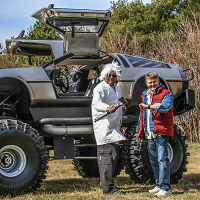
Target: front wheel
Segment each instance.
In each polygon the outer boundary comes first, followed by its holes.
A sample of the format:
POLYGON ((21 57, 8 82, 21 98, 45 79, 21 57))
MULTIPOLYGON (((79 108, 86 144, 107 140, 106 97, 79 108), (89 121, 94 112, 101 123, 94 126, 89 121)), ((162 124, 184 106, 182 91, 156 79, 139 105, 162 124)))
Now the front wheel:
POLYGON ((0 195, 12 195, 12 196, 29 192, 34 192, 38 187, 39 189, 41 181, 46 177, 45 175, 47 168, 48 157, 47 152, 46 146, 44 144, 43 138, 39 135, 37 131, 27 124, 24 123, 17 120, 7 119, 3 120, 0 120, 0 184, 0 195))

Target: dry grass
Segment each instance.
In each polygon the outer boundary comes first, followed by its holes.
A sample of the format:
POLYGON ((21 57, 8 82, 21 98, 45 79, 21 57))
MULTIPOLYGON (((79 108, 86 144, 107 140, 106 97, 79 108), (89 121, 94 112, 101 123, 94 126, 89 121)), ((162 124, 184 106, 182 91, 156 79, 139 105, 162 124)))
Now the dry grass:
MULTIPOLYGON (((120 175, 115 179, 115 184, 127 193, 124 195, 103 195, 101 190, 99 188, 99 178, 83 178, 78 175, 74 170, 70 160, 55 160, 49 162, 49 169, 47 174, 47 178, 42 184, 41 188, 39 189, 33 194, 22 195, 11 199, 16 200, 37 200, 46 199, 51 200, 70 199, 74 200, 97 199, 109 200, 122 199, 137 199, 141 200, 148 199, 157 199, 151 194, 147 191, 154 186, 153 185, 147 184, 139 185, 130 180, 129 176, 122 171, 120 175)), ((178 184, 172 185, 173 196, 165 197, 165 199, 189 200, 196 199, 200 199, 200 144, 189 144, 188 151, 190 155, 188 159, 189 162, 187 167, 188 171, 184 173, 183 177, 178 184)), ((12 198, 7 197, 6 200, 10 199, 12 198)))

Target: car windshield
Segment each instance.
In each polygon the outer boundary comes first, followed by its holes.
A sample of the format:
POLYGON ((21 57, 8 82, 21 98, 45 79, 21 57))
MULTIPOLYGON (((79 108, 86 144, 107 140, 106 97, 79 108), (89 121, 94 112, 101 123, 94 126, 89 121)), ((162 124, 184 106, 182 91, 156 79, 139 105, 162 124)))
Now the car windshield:
MULTIPOLYGON (((76 26, 74 29, 75 32, 99 32, 99 30, 102 24, 102 22, 100 23, 96 26, 90 26, 92 25, 88 26, 76 26)), ((70 32, 72 31, 72 27, 66 26, 61 26, 60 28, 66 31, 66 32, 70 32)))

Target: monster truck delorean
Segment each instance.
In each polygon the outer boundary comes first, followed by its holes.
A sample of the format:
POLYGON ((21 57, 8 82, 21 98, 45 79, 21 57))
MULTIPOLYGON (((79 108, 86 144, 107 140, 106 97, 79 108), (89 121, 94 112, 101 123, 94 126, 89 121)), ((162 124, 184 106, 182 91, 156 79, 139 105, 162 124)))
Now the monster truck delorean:
MULTIPOLYGON (((148 158, 145 140, 139 143, 135 138, 136 134, 135 127, 138 121, 140 97, 142 91, 146 88, 144 78, 145 74, 151 71, 156 71, 159 75, 162 83, 173 92, 175 98, 174 103, 174 114, 179 115, 195 107, 193 90, 188 89, 188 82, 193 78, 187 78, 183 70, 174 65, 147 59, 140 57, 121 54, 117 53, 103 54, 100 49, 100 39, 109 21, 112 13, 108 10, 87 10, 56 8, 52 4, 48 7, 40 9, 31 16, 56 30, 64 37, 63 41, 37 40, 24 40, 21 35, 17 38, 6 41, 7 51, 12 54, 25 56, 47 56, 54 52, 55 59, 41 66, 35 67, 4 69, 0 70, 0 168, 0 195, 15 195, 34 191, 39 188, 48 168, 47 163, 49 159, 72 159, 75 168, 82 177, 99 177, 96 155, 96 145, 93 130, 91 111, 92 91, 98 83, 98 77, 88 79, 90 71, 95 70, 98 74, 106 63, 116 61, 122 66, 121 79, 118 83, 122 96, 129 102, 129 107, 124 111, 123 124, 127 140, 120 148, 121 155, 115 175, 118 175, 124 166, 131 179, 138 183, 152 182, 153 175, 148 158), (82 66, 77 74, 75 89, 71 90, 68 82, 63 82, 60 71, 54 67, 57 65, 77 65, 82 66), (50 156, 49 151, 53 150, 54 154, 50 156)), ((187 158, 187 146, 184 138, 175 124, 173 142, 168 145, 171 170, 171 182, 176 184, 186 170, 187 158)))

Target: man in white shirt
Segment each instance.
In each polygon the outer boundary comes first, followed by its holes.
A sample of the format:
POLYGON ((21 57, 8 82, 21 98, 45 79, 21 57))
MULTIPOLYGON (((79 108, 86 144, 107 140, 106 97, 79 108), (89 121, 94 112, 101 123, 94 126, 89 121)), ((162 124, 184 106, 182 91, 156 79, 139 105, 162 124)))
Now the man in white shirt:
POLYGON ((119 147, 118 142, 126 139, 120 130, 122 121, 122 107, 116 109, 115 107, 120 103, 119 98, 121 97, 119 89, 116 83, 120 78, 121 67, 117 63, 113 63, 105 65, 102 71, 99 79, 103 81, 96 86, 93 93, 92 108, 93 125, 94 131, 95 136, 97 144, 97 154, 98 162, 100 177, 100 188, 102 188, 104 194, 121 194, 123 193, 119 188, 114 185, 113 177, 118 160, 119 154, 119 147), (107 113, 111 113, 102 119, 94 123, 95 118, 100 115, 107 113))

